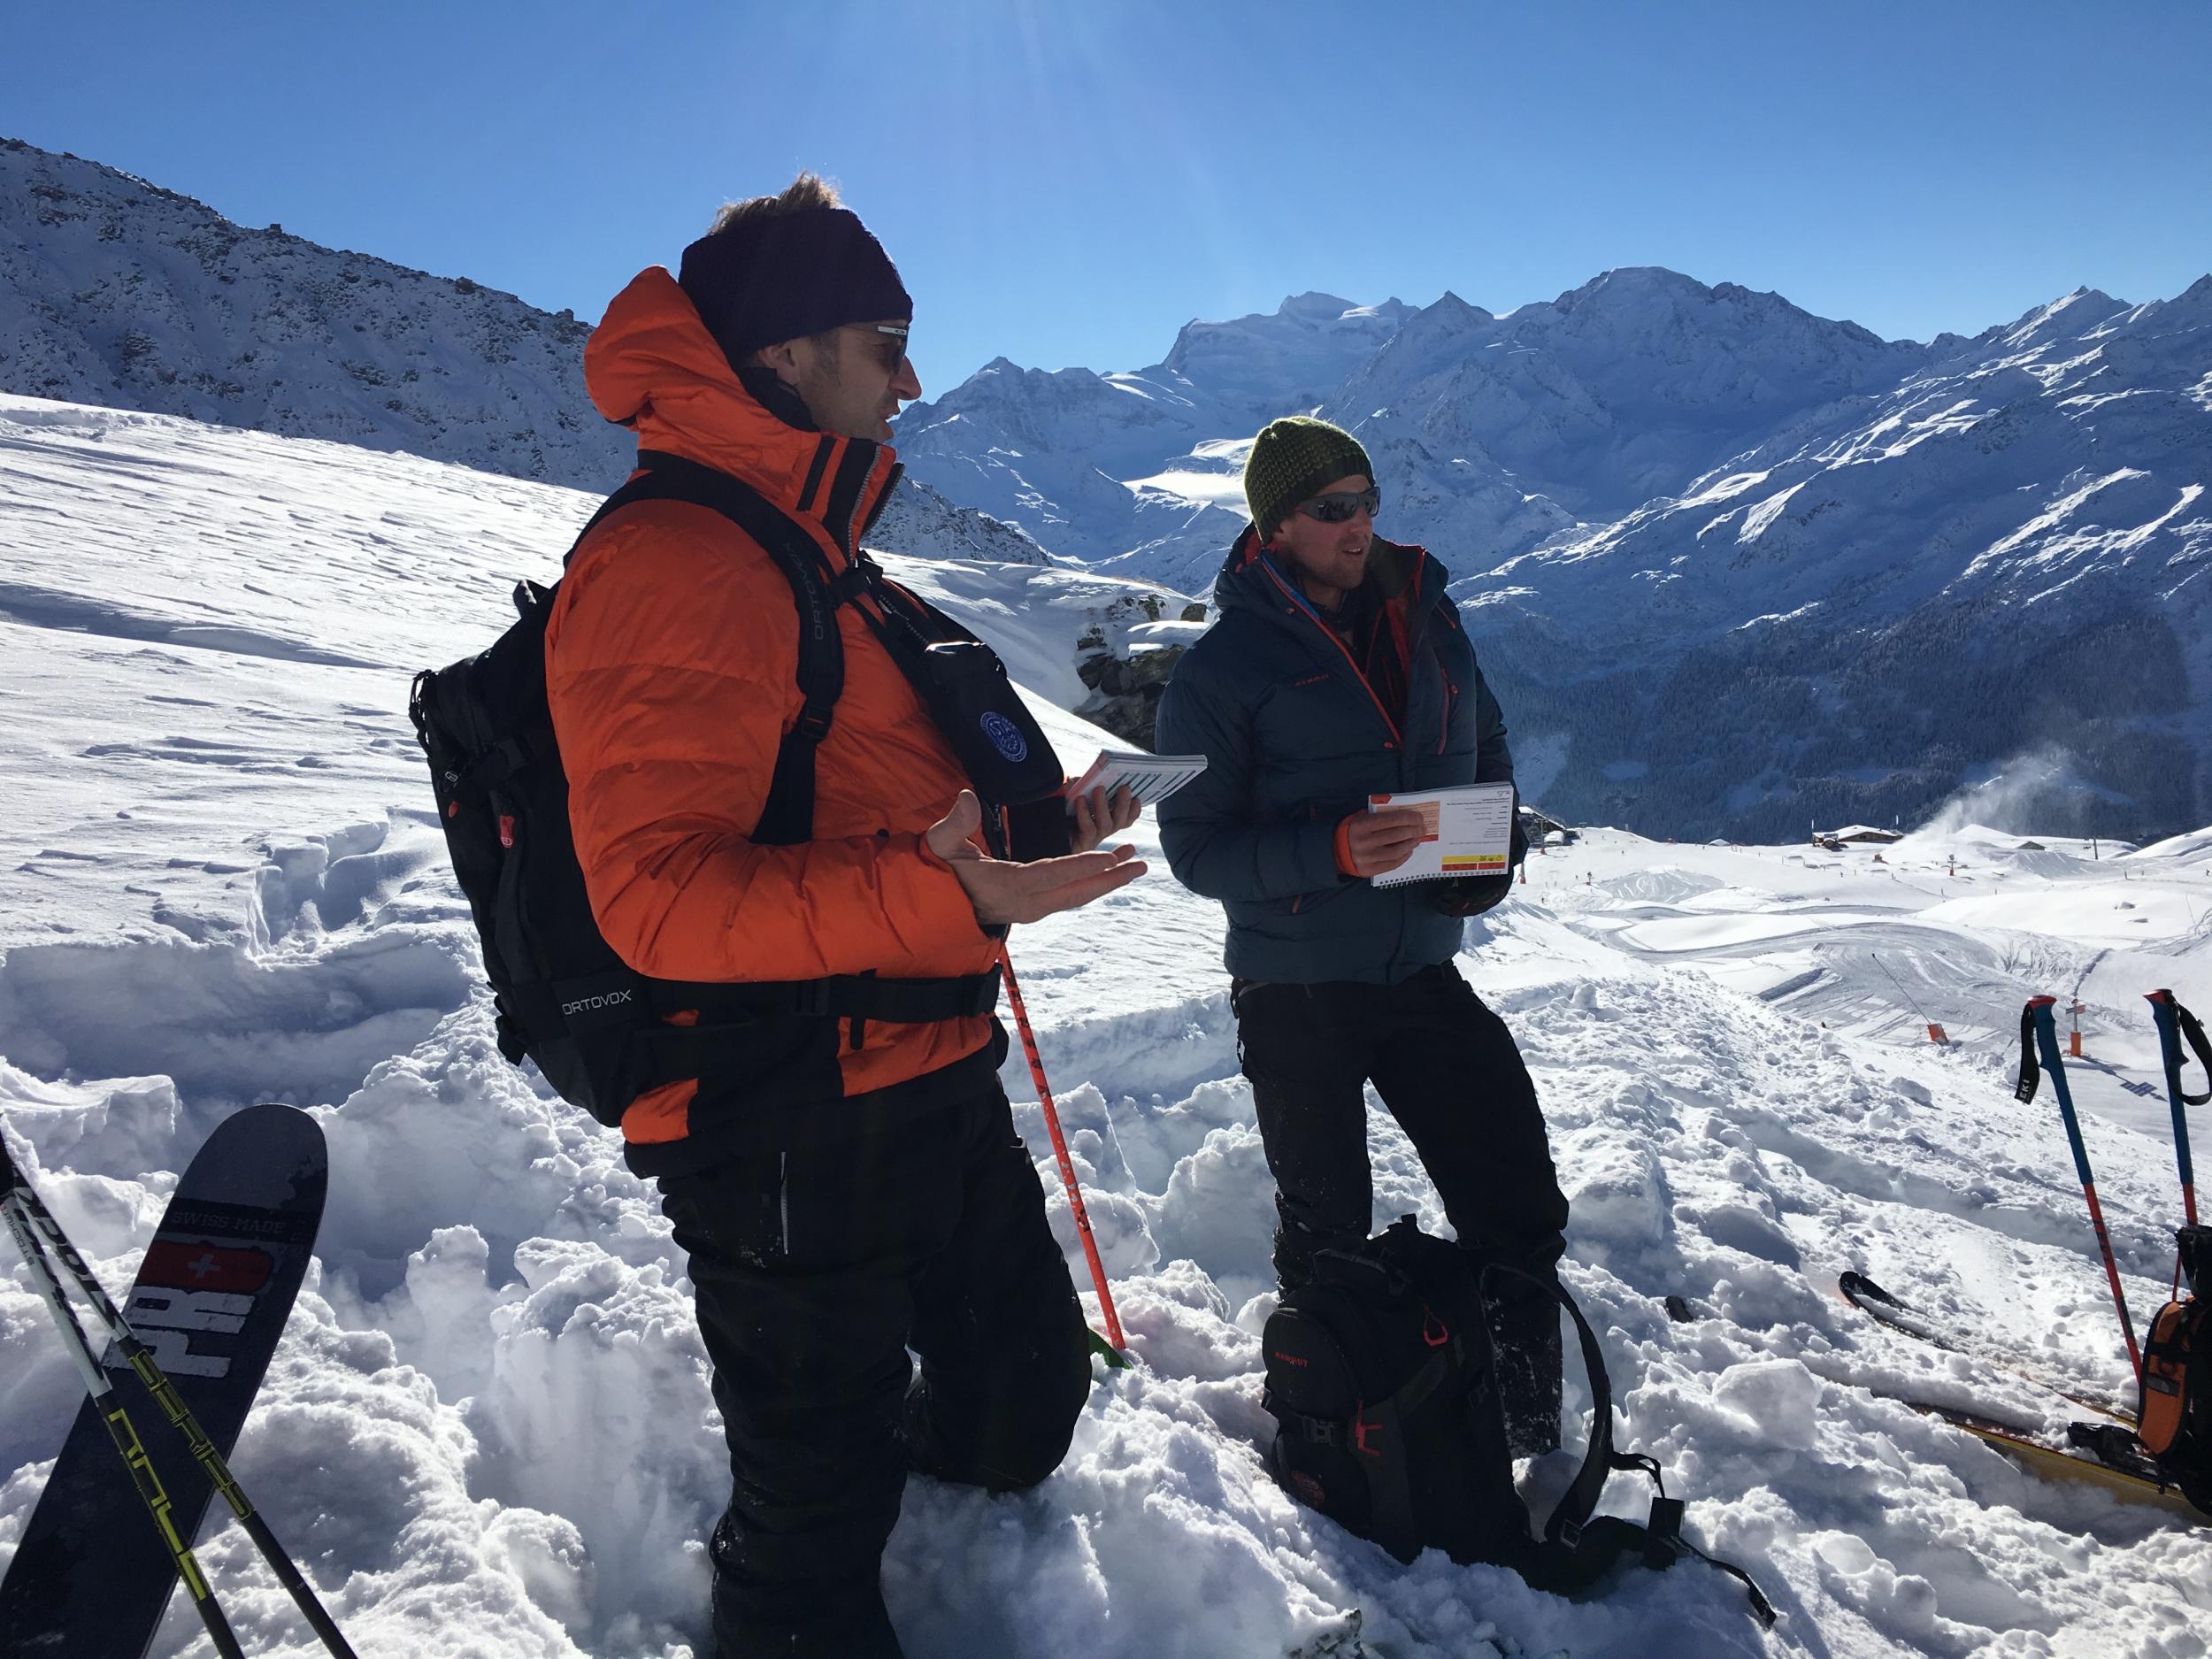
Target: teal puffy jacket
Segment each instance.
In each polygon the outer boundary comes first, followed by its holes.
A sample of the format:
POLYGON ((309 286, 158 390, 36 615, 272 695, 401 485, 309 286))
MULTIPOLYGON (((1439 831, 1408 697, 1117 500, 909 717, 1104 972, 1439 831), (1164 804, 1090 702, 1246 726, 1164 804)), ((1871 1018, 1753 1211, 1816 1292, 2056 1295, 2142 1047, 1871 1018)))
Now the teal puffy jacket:
POLYGON ((1337 870, 1333 838, 1339 822, 1378 795, 1513 779, 1502 716, 1479 672, 1440 565, 1422 549, 1375 540, 1369 564, 1370 600, 1394 608, 1405 646, 1406 706, 1401 727, 1340 641, 1248 528, 1233 549, 1215 588, 1220 618, 1179 660, 1157 710, 1156 752, 1205 754, 1208 769, 1157 809, 1164 847, 1175 876, 1193 892, 1224 902, 1230 924, 1225 961, 1233 977, 1260 981, 1395 983, 1457 953, 1463 924, 1435 909, 1427 883, 1381 888, 1337 870))

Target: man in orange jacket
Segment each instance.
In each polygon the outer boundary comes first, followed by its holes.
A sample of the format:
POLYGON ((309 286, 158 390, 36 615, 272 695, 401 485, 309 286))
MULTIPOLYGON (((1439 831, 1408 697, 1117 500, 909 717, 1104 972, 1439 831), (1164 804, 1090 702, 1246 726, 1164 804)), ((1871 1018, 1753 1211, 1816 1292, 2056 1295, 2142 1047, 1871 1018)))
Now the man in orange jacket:
MULTIPOLYGON (((1007 1043, 988 1012, 923 1021, 791 1015, 763 1025, 744 1064, 644 1089, 621 1117, 631 1167, 655 1178, 688 1264, 731 1456, 734 1494, 711 1539, 716 1642, 724 1659, 770 1654, 885 1659, 901 1653, 879 1592, 879 1563, 909 1469, 1009 1491, 1041 1481, 1064 1456, 1091 1381, 1083 1318, 996 1071, 1007 1043)), ((762 546, 718 511, 684 501, 646 501, 609 514, 573 552, 546 634, 547 697, 569 783, 572 837, 600 932, 634 970, 665 980, 953 979, 989 971, 1004 926, 1085 904, 1143 873, 1127 849, 1089 850, 1135 816, 1127 798, 1075 803, 1074 853, 1020 864, 980 851, 978 797, 921 697, 868 624, 866 591, 835 609, 845 678, 814 764, 810 840, 755 840, 785 734, 800 720, 799 615, 788 581, 762 546)), ((727 207, 672 275, 649 268, 616 297, 585 354, 588 390, 603 415, 637 430, 641 448, 734 476, 784 514, 813 542, 826 580, 844 573, 896 479, 888 420, 921 389, 904 351, 912 304, 883 249, 821 180, 805 174, 781 194, 727 207)))

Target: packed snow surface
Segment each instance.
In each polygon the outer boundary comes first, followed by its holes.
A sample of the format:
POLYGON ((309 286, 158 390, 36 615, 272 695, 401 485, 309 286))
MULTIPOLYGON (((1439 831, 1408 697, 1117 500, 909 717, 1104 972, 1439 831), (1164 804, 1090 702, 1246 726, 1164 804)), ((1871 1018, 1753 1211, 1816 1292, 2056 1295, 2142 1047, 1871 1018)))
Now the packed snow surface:
MULTIPOLYGON (((1270 1187, 1227 1010, 1218 910, 1155 872, 1094 908, 1018 931, 1012 945, 1137 1367, 1101 1371, 1064 1467, 1033 1493, 1000 1498, 914 1479, 884 1565, 890 1606, 915 1659, 1196 1659, 1356 1651, 1403 1659, 1755 1654, 2187 1659, 2212 1645, 2208 1536, 2168 1513, 2032 1478, 1980 1442, 1884 1397, 1905 1393, 2049 1430, 2072 1409, 2054 1389, 2117 1402, 2130 1381, 2054 1104, 2009 1094, 2018 1011, 2032 993, 2080 1001, 2085 1056, 2071 1069, 2129 1297, 2139 1317, 2163 1297, 2177 1202, 2147 989, 2211 1002, 2212 833, 2139 850, 1961 831, 1869 850, 1661 844, 1601 829, 1532 858, 1527 883, 1470 930, 1462 967, 1517 1033, 1540 1088, 1572 1213, 1565 1278, 1604 1340, 1624 1441, 1658 1457, 1703 1547, 1754 1571, 1783 1615, 1763 1634, 1733 1583, 1695 1563, 1623 1574, 1579 1603, 1430 1554, 1408 1569, 1288 1499, 1265 1475, 1258 1329, 1269 1304, 1270 1187), (1939 1356, 1869 1324, 1833 1294, 1847 1267, 1941 1315, 1976 1354, 1939 1356)), ((0 1107, 17 1156, 111 1286, 127 1283, 180 1168, 218 1120, 256 1098, 308 1107, 329 1136, 334 1180, 319 1256, 234 1460, 240 1476, 365 1656, 680 1655, 705 1648, 705 1533, 726 1495, 726 1466, 680 1250, 616 1140, 497 1057, 465 910, 446 869, 404 707, 408 673, 486 643, 515 576, 549 577, 588 498, 431 462, 14 398, 0 411, 0 1107)), ((0 1563, 12 1554, 77 1402, 78 1380, 19 1265, 0 1280, 0 1563)), ((1049 696, 1104 598, 1023 564, 964 568, 938 586, 1049 696)), ((235 1526, 222 1525, 202 1550, 250 1652, 308 1655, 313 1640, 235 1526)), ((1379 1110, 1371 1117, 1377 1219, 1443 1220, 1409 1145, 1379 1110)), ((1079 1284, 1087 1282, 1025 1069, 1005 1075, 1079 1284)), ((1071 771, 1106 738, 1047 710, 1071 771)), ((156 1652, 207 1652, 180 1601, 156 1652)), ((1640 1518, 1645 1487, 1622 1478, 1606 1507, 1640 1518)))

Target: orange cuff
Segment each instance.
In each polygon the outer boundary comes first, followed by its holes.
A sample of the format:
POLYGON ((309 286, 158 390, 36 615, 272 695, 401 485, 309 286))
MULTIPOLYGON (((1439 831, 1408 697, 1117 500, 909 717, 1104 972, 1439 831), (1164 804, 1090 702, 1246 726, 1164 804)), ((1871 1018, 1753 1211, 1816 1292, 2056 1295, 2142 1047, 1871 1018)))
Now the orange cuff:
POLYGON ((1348 815, 1337 826, 1333 839, 1333 855, 1336 866, 1341 874, 1348 878, 1356 878, 1357 872, 1355 867, 1349 846, 1349 829, 1355 815, 1348 815))

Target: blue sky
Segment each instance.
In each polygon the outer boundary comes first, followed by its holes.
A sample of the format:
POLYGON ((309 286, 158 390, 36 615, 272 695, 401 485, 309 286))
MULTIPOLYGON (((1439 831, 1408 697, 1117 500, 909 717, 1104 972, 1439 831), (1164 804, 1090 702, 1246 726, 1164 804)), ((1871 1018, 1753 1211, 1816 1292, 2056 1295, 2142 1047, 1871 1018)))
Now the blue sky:
POLYGON ((0 134, 109 163, 203 200, 231 218, 501 288, 590 319, 637 268, 675 260, 720 202, 778 188, 803 165, 829 173, 887 243, 917 299, 916 363, 933 394, 1001 354, 1025 365, 1132 368, 1158 360, 1187 319, 1239 316, 1307 289, 1429 303, 1447 288, 1494 311, 1554 296, 1613 265, 1654 264, 1765 290, 1893 337, 1978 331, 2084 283, 2134 300, 2171 296, 2212 266, 2212 4, 2093 4, 1598 3, 1323 5, 1141 0, 793 0, 793 4, 415 4, 374 6, 126 4, 15 7, 0 64, 0 134))

